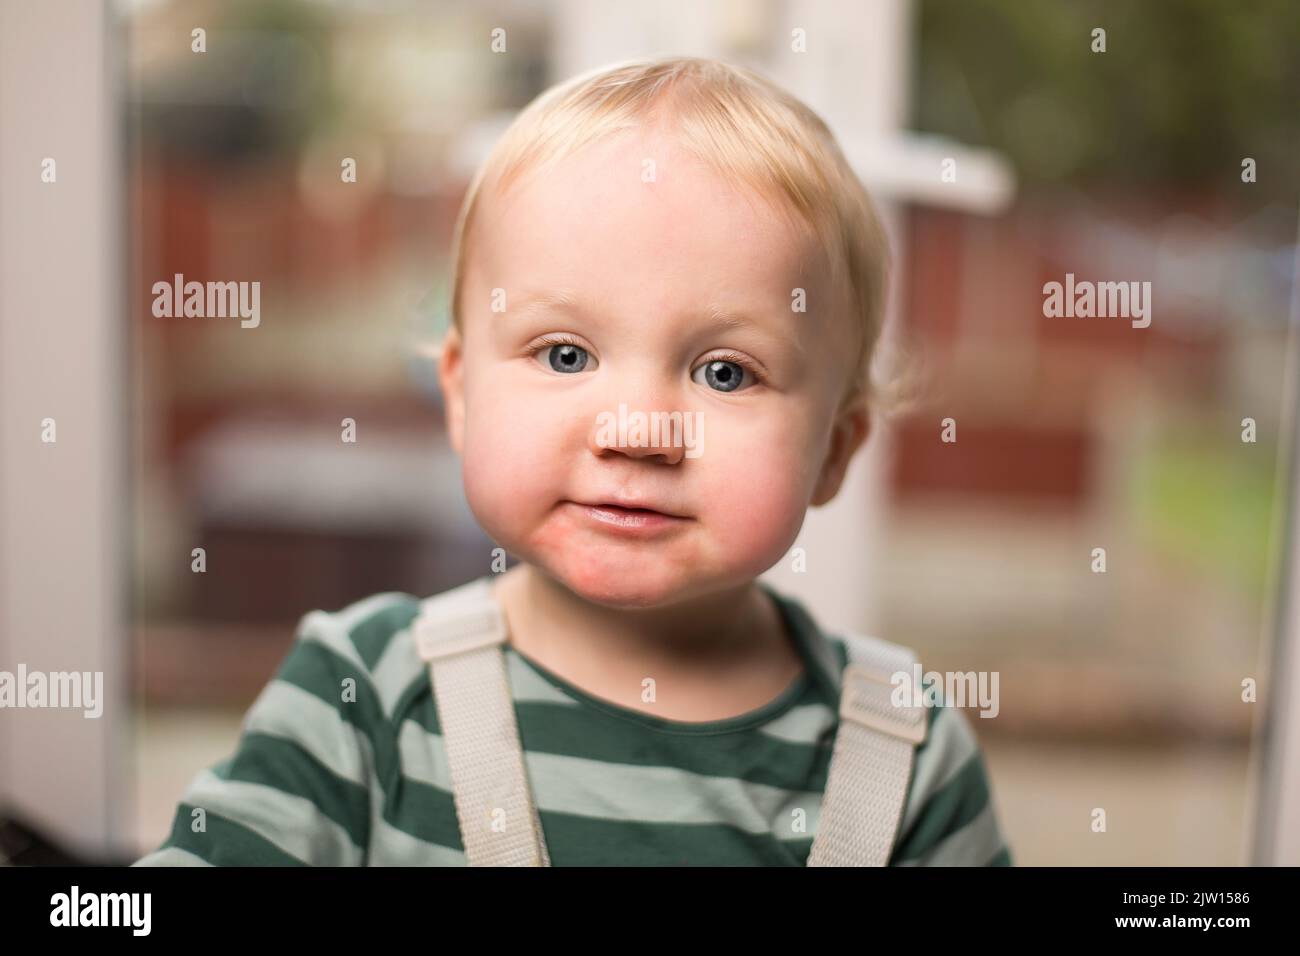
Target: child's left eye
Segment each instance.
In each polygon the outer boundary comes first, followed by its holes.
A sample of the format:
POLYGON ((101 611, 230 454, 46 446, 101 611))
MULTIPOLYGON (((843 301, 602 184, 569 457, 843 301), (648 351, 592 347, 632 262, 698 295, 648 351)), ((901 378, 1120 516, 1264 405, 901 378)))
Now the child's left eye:
POLYGON ((717 391, 727 393, 750 387, 754 384, 755 377, 754 373, 738 362, 724 359, 713 359, 699 366, 692 374, 692 379, 717 391))

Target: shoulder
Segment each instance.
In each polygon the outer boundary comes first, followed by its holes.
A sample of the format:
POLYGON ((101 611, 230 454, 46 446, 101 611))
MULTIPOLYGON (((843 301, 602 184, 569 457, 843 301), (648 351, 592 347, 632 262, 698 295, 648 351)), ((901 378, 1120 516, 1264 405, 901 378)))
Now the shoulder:
MULTIPOLYGON (((842 631, 825 636, 834 662, 837 686, 842 682, 844 670, 851 664, 870 667, 880 673, 889 675, 895 688, 914 679, 922 670, 917 652, 908 646, 861 633, 842 631)), ((949 762, 966 759, 978 749, 969 725, 961 713, 941 705, 927 707, 927 729, 925 738, 917 749, 917 763, 928 763, 940 757, 949 762)))
POLYGON ((931 706, 927 738, 917 750, 912 779, 894 854, 895 862, 904 865, 1010 865, 1010 853, 998 820, 987 765, 967 715, 961 710, 947 705, 931 706))
MULTIPOLYGON (((1010 855, 997 818, 987 765, 969 717, 963 710, 945 703, 942 697, 921 694, 926 703, 927 732, 923 741, 917 746, 905 806, 891 863, 898 865, 1010 865, 1010 855)), ((914 649, 864 634, 843 633, 828 637, 842 668, 860 661, 891 674, 895 685, 931 687, 936 675, 926 674, 914 649)))
POLYGON ((417 647, 417 625, 444 624, 467 613, 479 613, 495 607, 490 576, 484 575, 427 597, 417 597, 406 592, 380 592, 333 611, 313 610, 304 615, 299 625, 293 655, 321 657, 335 682, 346 676, 356 676, 358 685, 364 682, 384 719, 392 721, 406 711, 419 697, 432 693, 428 668, 417 647))
POLYGON ((336 610, 314 609, 305 613, 298 622, 294 641, 277 677, 318 693, 326 691, 336 699, 340 682, 351 678, 355 683, 357 692, 376 699, 384 717, 392 717, 410 686, 419 681, 424 671, 415 650, 410 627, 420 611, 421 599, 403 591, 375 593, 336 610))

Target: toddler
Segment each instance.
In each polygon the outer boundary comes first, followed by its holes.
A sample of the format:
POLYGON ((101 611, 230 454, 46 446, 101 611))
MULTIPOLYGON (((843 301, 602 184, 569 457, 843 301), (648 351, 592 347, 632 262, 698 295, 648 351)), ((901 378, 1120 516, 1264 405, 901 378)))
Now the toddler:
POLYGON ((285 661, 249 711, 234 755, 198 775, 178 808, 170 837, 138 864, 493 865, 1010 865, 979 748, 960 710, 898 702, 890 676, 912 670, 908 649, 862 636, 826 634, 799 603, 756 579, 789 552, 809 506, 830 502, 866 435, 877 394, 868 371, 882 320, 888 250, 871 202, 822 121, 802 103, 750 72, 705 59, 675 58, 607 67, 548 90, 521 113, 480 169, 465 198, 453 245, 452 321, 437 355, 450 441, 461 459, 466 500, 489 536, 519 562, 434 597, 382 592, 334 612, 308 612, 285 661))

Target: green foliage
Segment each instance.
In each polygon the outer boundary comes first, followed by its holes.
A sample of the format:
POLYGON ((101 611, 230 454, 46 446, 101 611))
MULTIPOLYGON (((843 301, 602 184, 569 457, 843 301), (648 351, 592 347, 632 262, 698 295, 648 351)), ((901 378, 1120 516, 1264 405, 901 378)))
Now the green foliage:
POLYGON ((1258 198, 1292 198, 1297 190, 1296 159, 1300 137, 1300 4, 1289 0, 1040 0, 920 0, 916 127, 1006 152, 1029 188, 1068 179, 1079 186, 1106 181, 1136 186, 1238 185, 1242 157, 1254 157, 1259 165, 1258 198), (1092 52, 1092 30, 1106 29, 1106 53, 1092 52))
POLYGON ((1274 544, 1270 539, 1274 514, 1276 448, 1269 445, 1240 443, 1234 430, 1225 435, 1181 433, 1163 435, 1135 465, 1130 502, 1140 536, 1150 547, 1173 560, 1191 563, 1227 585, 1240 589, 1252 601, 1262 601, 1274 544))

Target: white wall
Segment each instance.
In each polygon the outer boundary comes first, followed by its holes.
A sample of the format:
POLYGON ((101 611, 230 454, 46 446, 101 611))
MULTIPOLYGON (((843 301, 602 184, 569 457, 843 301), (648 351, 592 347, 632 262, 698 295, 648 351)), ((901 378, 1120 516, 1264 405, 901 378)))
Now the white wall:
POLYGON ((69 847, 89 854, 110 851, 126 807, 121 764, 129 674, 125 622, 129 524, 126 489, 125 358, 128 353, 120 283, 124 240, 116 58, 109 53, 116 40, 104 4, 88 0, 42 3, 0 0, 0 443, 0 671, 103 671, 105 703, 101 718, 87 719, 81 710, 0 708, 0 802, 69 847), (55 418, 57 442, 41 442, 41 421, 55 418), (41 182, 43 158, 55 158, 57 182, 41 182))

